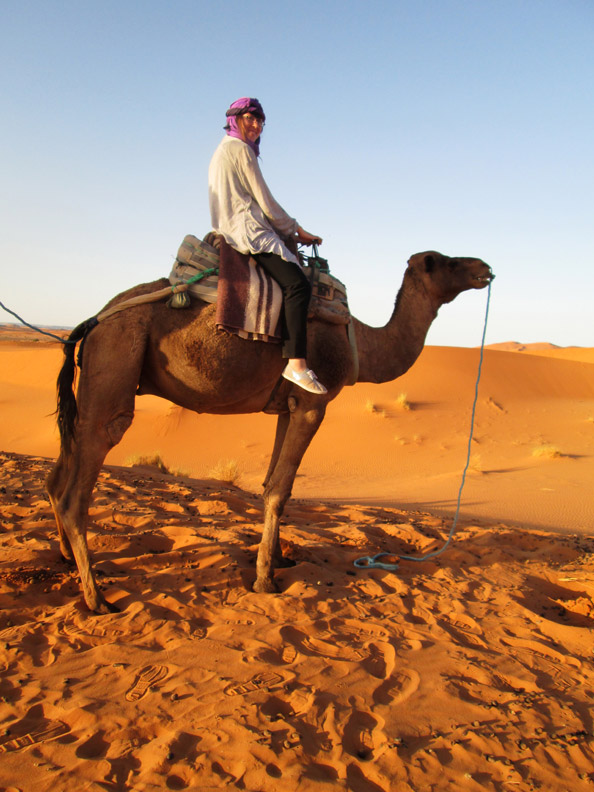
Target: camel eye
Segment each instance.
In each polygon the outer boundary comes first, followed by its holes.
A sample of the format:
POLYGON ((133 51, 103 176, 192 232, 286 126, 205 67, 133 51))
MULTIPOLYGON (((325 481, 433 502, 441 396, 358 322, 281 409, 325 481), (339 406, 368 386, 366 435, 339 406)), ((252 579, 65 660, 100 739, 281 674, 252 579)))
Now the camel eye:
POLYGON ((425 264, 425 269, 427 273, 431 273, 434 269, 435 263, 434 257, 431 255, 427 255, 424 260, 425 264))
POLYGON ((452 270, 456 269, 459 265, 460 262, 456 259, 450 259, 449 264, 449 268, 452 270))

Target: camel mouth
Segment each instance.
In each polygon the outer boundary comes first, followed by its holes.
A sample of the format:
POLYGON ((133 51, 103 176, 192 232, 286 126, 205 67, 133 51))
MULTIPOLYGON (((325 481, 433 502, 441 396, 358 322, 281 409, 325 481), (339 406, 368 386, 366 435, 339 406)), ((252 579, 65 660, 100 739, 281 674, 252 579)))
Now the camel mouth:
POLYGON ((487 273, 483 275, 479 275, 475 276, 474 280, 479 284, 479 288, 485 286, 489 284, 494 280, 495 276, 493 272, 489 269, 487 273))

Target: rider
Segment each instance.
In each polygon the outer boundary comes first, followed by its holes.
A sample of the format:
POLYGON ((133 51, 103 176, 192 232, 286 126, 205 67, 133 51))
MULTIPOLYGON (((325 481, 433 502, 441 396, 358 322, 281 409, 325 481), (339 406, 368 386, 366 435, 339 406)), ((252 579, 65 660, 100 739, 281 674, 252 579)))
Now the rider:
POLYGON ((282 356, 289 359, 282 376, 313 394, 325 394, 327 390, 307 366, 307 316, 310 293, 310 285, 299 264, 297 257, 288 249, 283 240, 290 238, 307 245, 323 243, 321 238, 304 230, 274 199, 263 178, 258 162, 260 138, 265 121, 265 114, 259 101, 253 98, 243 97, 232 103, 227 112, 226 135, 214 153, 209 169, 209 197, 212 227, 217 233, 222 235, 230 246, 242 253, 251 255, 282 288, 286 336, 282 356))

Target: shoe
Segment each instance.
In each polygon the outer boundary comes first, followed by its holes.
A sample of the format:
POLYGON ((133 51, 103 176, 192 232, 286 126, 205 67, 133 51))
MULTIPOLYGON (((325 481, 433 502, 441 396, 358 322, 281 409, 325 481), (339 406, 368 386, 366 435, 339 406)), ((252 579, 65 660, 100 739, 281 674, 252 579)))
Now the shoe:
POLYGON ((324 385, 320 383, 315 374, 311 369, 306 369, 302 372, 298 372, 288 364, 282 374, 284 378, 304 389, 309 392, 322 395, 328 392, 324 385))

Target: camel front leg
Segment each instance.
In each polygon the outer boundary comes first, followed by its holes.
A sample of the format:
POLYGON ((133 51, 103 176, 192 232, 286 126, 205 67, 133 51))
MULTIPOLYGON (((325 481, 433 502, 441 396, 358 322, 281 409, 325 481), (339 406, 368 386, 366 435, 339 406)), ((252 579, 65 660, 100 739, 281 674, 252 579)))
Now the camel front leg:
POLYGON ((290 413, 282 413, 278 415, 274 445, 267 473, 263 485, 266 488, 271 478, 279 458, 284 442, 289 425, 290 419, 290 413))
POLYGON ((264 527, 257 560, 257 578, 253 587, 254 592, 271 593, 278 590, 273 580, 275 560, 280 552, 279 526, 285 505, 291 494, 294 479, 305 452, 318 429, 324 417, 326 406, 325 402, 319 403, 320 398, 304 395, 301 404, 297 403, 289 421, 274 469, 271 474, 264 493, 264 527))

